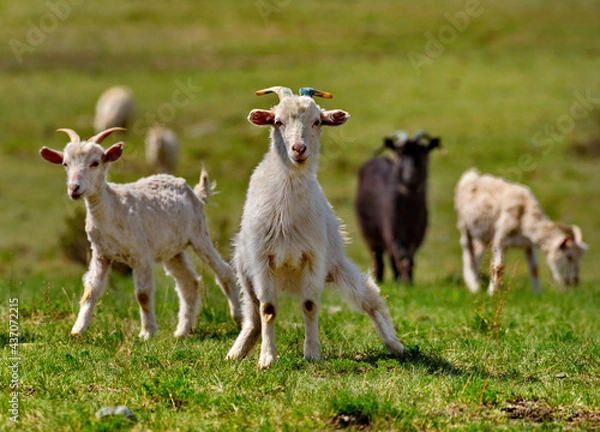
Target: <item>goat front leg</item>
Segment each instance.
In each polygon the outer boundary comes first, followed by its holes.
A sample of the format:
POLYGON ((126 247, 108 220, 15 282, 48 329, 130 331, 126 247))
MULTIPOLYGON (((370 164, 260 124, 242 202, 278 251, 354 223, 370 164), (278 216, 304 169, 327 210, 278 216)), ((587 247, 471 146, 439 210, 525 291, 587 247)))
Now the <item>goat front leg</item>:
POLYGON ((463 279, 469 290, 474 293, 479 292, 479 268, 475 254, 474 245, 470 234, 466 231, 461 230, 460 243, 462 250, 463 272, 463 279))
POLYGON ((262 333, 261 331, 262 340, 259 361, 259 368, 263 369, 271 366, 275 362, 276 358, 275 330, 274 321, 277 314, 277 305, 273 298, 271 301, 260 301, 261 325, 262 333))
MULTIPOLYGON (((383 250, 372 250, 372 260, 373 274, 375 278, 378 282, 383 282, 384 270, 383 250)), ((398 276, 397 271, 392 258, 392 267, 394 271, 396 279, 398 276)))
POLYGON ((530 277, 533 291, 537 293, 541 293, 541 288, 538 275, 538 265, 535 250, 531 247, 527 247, 525 251, 528 267, 530 277))
POLYGON ((105 258, 99 257, 93 254, 90 263, 89 268, 83 278, 84 288, 84 293, 80 302, 80 310, 76 321, 70 334, 75 336, 83 334, 88 328, 92 317, 93 310, 99 298, 105 290, 107 276, 110 269, 111 261, 105 258))
POLYGON ((504 253, 503 248, 500 241, 494 240, 492 247, 492 257, 490 267, 490 282, 488 288, 488 294, 493 295, 496 290, 501 286, 503 276, 505 268, 504 265, 504 253))
POLYGON ((156 320, 154 310, 154 293, 155 289, 154 280, 151 263, 139 263, 133 268, 133 273, 136 297, 140 308, 141 324, 141 330, 138 336, 143 339, 148 339, 156 332, 157 328, 156 320))
POLYGON ((259 302, 259 308, 261 327, 261 335, 262 339, 258 366, 262 369, 270 367, 276 361, 275 328, 274 323, 277 313, 276 285, 271 272, 270 264, 273 258, 268 258, 269 263, 259 275, 255 279, 256 296, 259 302))
MULTIPOLYGON (((323 289, 323 282, 325 279, 324 271, 316 271, 308 274, 303 280, 301 306, 303 314, 305 329, 304 352, 304 360, 321 360, 321 344, 319 338, 318 320, 320 305, 320 296, 323 289)), ((307 267, 315 267, 314 260, 307 267)))

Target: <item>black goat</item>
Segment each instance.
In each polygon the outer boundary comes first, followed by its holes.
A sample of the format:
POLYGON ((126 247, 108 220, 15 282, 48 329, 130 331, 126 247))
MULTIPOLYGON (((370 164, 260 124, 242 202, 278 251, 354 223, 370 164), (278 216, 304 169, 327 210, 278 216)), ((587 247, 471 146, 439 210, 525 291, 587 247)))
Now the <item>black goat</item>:
POLYGON ((440 138, 431 138, 421 131, 410 139, 404 131, 384 139, 384 146, 377 153, 388 147, 394 151, 392 158, 376 157, 366 162, 360 169, 358 191, 355 208, 362 233, 372 253, 374 275, 378 281, 382 281, 384 268, 383 257, 385 253, 389 254, 393 271, 396 278, 412 284, 413 276, 414 254, 423 241, 428 222, 428 212, 426 198, 426 185, 428 173, 429 152, 440 145, 440 138))

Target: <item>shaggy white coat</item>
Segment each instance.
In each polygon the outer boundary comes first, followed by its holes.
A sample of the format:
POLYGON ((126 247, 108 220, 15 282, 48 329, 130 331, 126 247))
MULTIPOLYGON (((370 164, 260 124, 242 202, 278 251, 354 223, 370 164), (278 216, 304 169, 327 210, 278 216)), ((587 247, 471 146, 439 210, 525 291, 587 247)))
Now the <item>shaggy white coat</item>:
POLYGON ((324 111, 308 96, 288 96, 271 110, 253 110, 248 117, 251 122, 260 126, 271 126, 271 139, 269 151, 252 174, 243 212, 240 231, 234 242, 235 248, 233 262, 243 293, 243 320, 241 333, 228 354, 229 359, 242 359, 262 336, 259 364, 261 368, 269 367, 276 359, 274 320, 278 312, 277 295, 278 291, 287 291, 299 295, 305 324, 304 358, 308 360, 320 360, 320 343, 318 333, 318 316, 321 294, 327 281, 337 284, 347 301, 369 315, 385 345, 392 353, 402 355, 405 349, 396 337, 394 327, 375 283, 365 274, 361 274, 357 268, 344 254, 344 243, 338 220, 318 183, 316 172, 319 158, 321 126, 336 126, 344 123, 350 116, 342 110, 324 111))
POLYGON ((183 179, 164 174, 147 177, 133 183, 119 184, 107 182, 106 177, 109 164, 120 157, 124 143, 115 144, 106 151, 93 139, 80 142, 77 138, 61 152, 43 147, 41 154, 46 160, 66 166, 69 196, 74 199, 84 198, 87 210, 85 231, 91 243, 92 255, 88 272, 83 276, 84 290, 79 314, 72 331, 73 336, 84 333, 89 326, 93 310, 106 285, 107 274, 113 261, 123 262, 133 269, 136 296, 140 307, 141 319, 140 337, 149 339, 157 330, 154 309, 154 295, 155 287, 152 268, 155 262, 162 262, 166 271, 176 280, 176 288, 180 301, 179 322, 175 333, 176 337, 185 336, 195 324, 199 303, 199 278, 184 250, 190 245, 198 255, 215 273, 217 281, 227 298, 232 318, 239 326, 241 322, 239 292, 232 268, 218 255, 210 239, 203 210, 203 199, 208 195, 209 180, 204 170, 195 192, 183 179))
POLYGON ((576 225, 570 226, 553 222, 544 214, 531 190, 525 186, 508 182, 502 178, 479 174, 476 170, 472 169, 464 173, 457 184, 455 194, 455 206, 460 234, 460 241, 463 251, 463 274, 466 285, 473 292, 479 291, 479 273, 482 259, 487 245, 491 245, 492 252, 491 271, 488 293, 492 294, 500 287, 504 268, 504 250, 511 247, 521 248, 525 250, 533 290, 541 293, 535 249, 538 246, 545 254, 554 279, 565 286, 576 285, 579 281, 579 265, 587 246, 582 240, 581 230, 576 225))

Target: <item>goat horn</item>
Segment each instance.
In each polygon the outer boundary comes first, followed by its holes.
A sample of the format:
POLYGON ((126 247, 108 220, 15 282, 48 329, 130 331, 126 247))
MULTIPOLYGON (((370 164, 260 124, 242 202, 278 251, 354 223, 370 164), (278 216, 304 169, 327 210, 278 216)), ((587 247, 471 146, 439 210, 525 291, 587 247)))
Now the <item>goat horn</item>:
POLYGON ((332 94, 328 92, 318 90, 313 88, 303 87, 304 88, 300 88, 299 93, 301 96, 308 96, 312 98, 313 96, 317 96, 330 99, 334 97, 333 96, 332 94))
POLYGON ((79 136, 74 130, 66 128, 60 128, 62 129, 57 129, 56 132, 62 132, 67 133, 71 141, 75 143, 80 141, 80 137, 79 136))
POLYGON ((293 94, 292 90, 286 87, 280 86, 276 86, 272 87, 261 90, 256 91, 256 95, 261 96, 270 93, 275 93, 279 96, 280 101, 289 96, 293 96, 293 94))
POLYGON ((409 136, 407 132, 402 130, 401 131, 397 131, 392 137, 393 138, 401 142, 401 143, 405 143, 409 138, 409 136))
POLYGON ((418 141, 420 141, 422 138, 427 139, 431 138, 429 134, 427 132, 420 130, 416 132, 413 138, 413 140, 418 141))
POLYGON ((119 131, 127 131, 127 129, 126 128, 118 127, 114 127, 103 131, 94 136, 87 141, 90 141, 99 144, 108 136, 114 132, 119 131))

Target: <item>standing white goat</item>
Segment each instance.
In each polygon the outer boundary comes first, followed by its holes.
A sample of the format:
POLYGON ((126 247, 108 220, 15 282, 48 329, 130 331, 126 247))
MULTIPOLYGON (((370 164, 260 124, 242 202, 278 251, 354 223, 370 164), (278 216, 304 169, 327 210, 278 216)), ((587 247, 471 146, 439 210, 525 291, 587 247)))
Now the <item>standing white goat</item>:
POLYGON ((329 93, 308 89, 300 89, 300 96, 293 95, 292 91, 283 87, 275 87, 258 92, 257 96, 276 91, 282 101, 270 110, 255 109, 250 112, 248 120, 256 126, 271 126, 271 140, 269 150, 252 175, 242 216, 241 229, 234 242, 235 248, 233 262, 243 293, 243 319, 241 332, 227 356, 230 360, 243 358, 253 347, 262 333, 259 367, 268 368, 276 359, 274 320, 277 314, 277 292, 285 290, 300 295, 305 327, 304 358, 308 360, 320 360, 320 343, 318 333, 318 317, 320 298, 326 282, 336 283, 347 300, 371 318, 386 347, 394 354, 403 355, 404 348, 396 336, 394 328, 376 284, 365 274, 361 274, 357 268, 344 254, 344 244, 339 221, 335 215, 318 182, 316 174, 320 150, 321 126, 340 126, 348 120, 349 114, 341 110, 324 111, 312 100, 311 95, 331 97, 329 93))
POLYGON ((83 276, 84 290, 79 314, 72 331, 73 336, 84 333, 89 326, 94 306, 105 289, 107 276, 113 259, 133 267, 136 296, 140 307, 141 321, 140 337, 146 339, 153 335, 157 329, 154 311, 154 283, 152 267, 154 262, 163 262, 165 270, 176 280, 176 290, 180 300, 179 323, 174 335, 178 337, 186 335, 194 326, 200 301, 199 294, 199 279, 185 252, 185 248, 191 245, 200 258, 214 271, 219 285, 227 297, 232 318, 239 326, 241 321, 239 293, 232 268, 218 255, 209 237, 201 197, 207 196, 209 185, 207 174, 203 171, 197 191, 193 191, 184 179, 162 174, 141 179, 134 183, 123 184, 107 183, 106 178, 109 164, 121 156, 124 144, 119 142, 106 150, 98 144, 111 133, 122 128, 111 128, 83 142, 72 129, 58 129, 68 134, 71 141, 62 152, 43 147, 40 152, 43 158, 52 163, 65 165, 69 196, 73 199, 84 198, 87 210, 86 232, 91 243, 92 255, 88 272, 83 276))
POLYGON ((145 138, 145 150, 147 163, 161 173, 173 173, 176 167, 178 158, 178 141, 177 136, 174 131, 162 126, 154 126, 149 129, 145 138))
POLYGON ((554 279, 566 286, 579 284, 579 264, 587 246, 582 240, 581 230, 576 225, 570 226, 553 222, 544 214, 530 189, 522 185, 508 182, 501 178, 488 175, 481 175, 473 168, 462 175, 457 185, 455 195, 455 207, 458 219, 457 226, 460 232, 460 241, 463 251, 463 273, 465 282, 470 291, 475 292, 479 291, 479 272, 482 259, 487 245, 491 243, 492 253, 490 283, 487 291, 491 295, 499 288, 504 270, 504 250, 513 246, 525 249, 533 291, 541 292, 538 276, 538 267, 534 248, 539 247, 545 254, 554 279))
POLYGON ((126 128, 132 123, 135 113, 135 107, 132 90, 127 87, 121 86, 113 86, 104 91, 99 98, 97 102, 94 123, 94 128, 97 133, 113 127, 119 127, 126 128))

